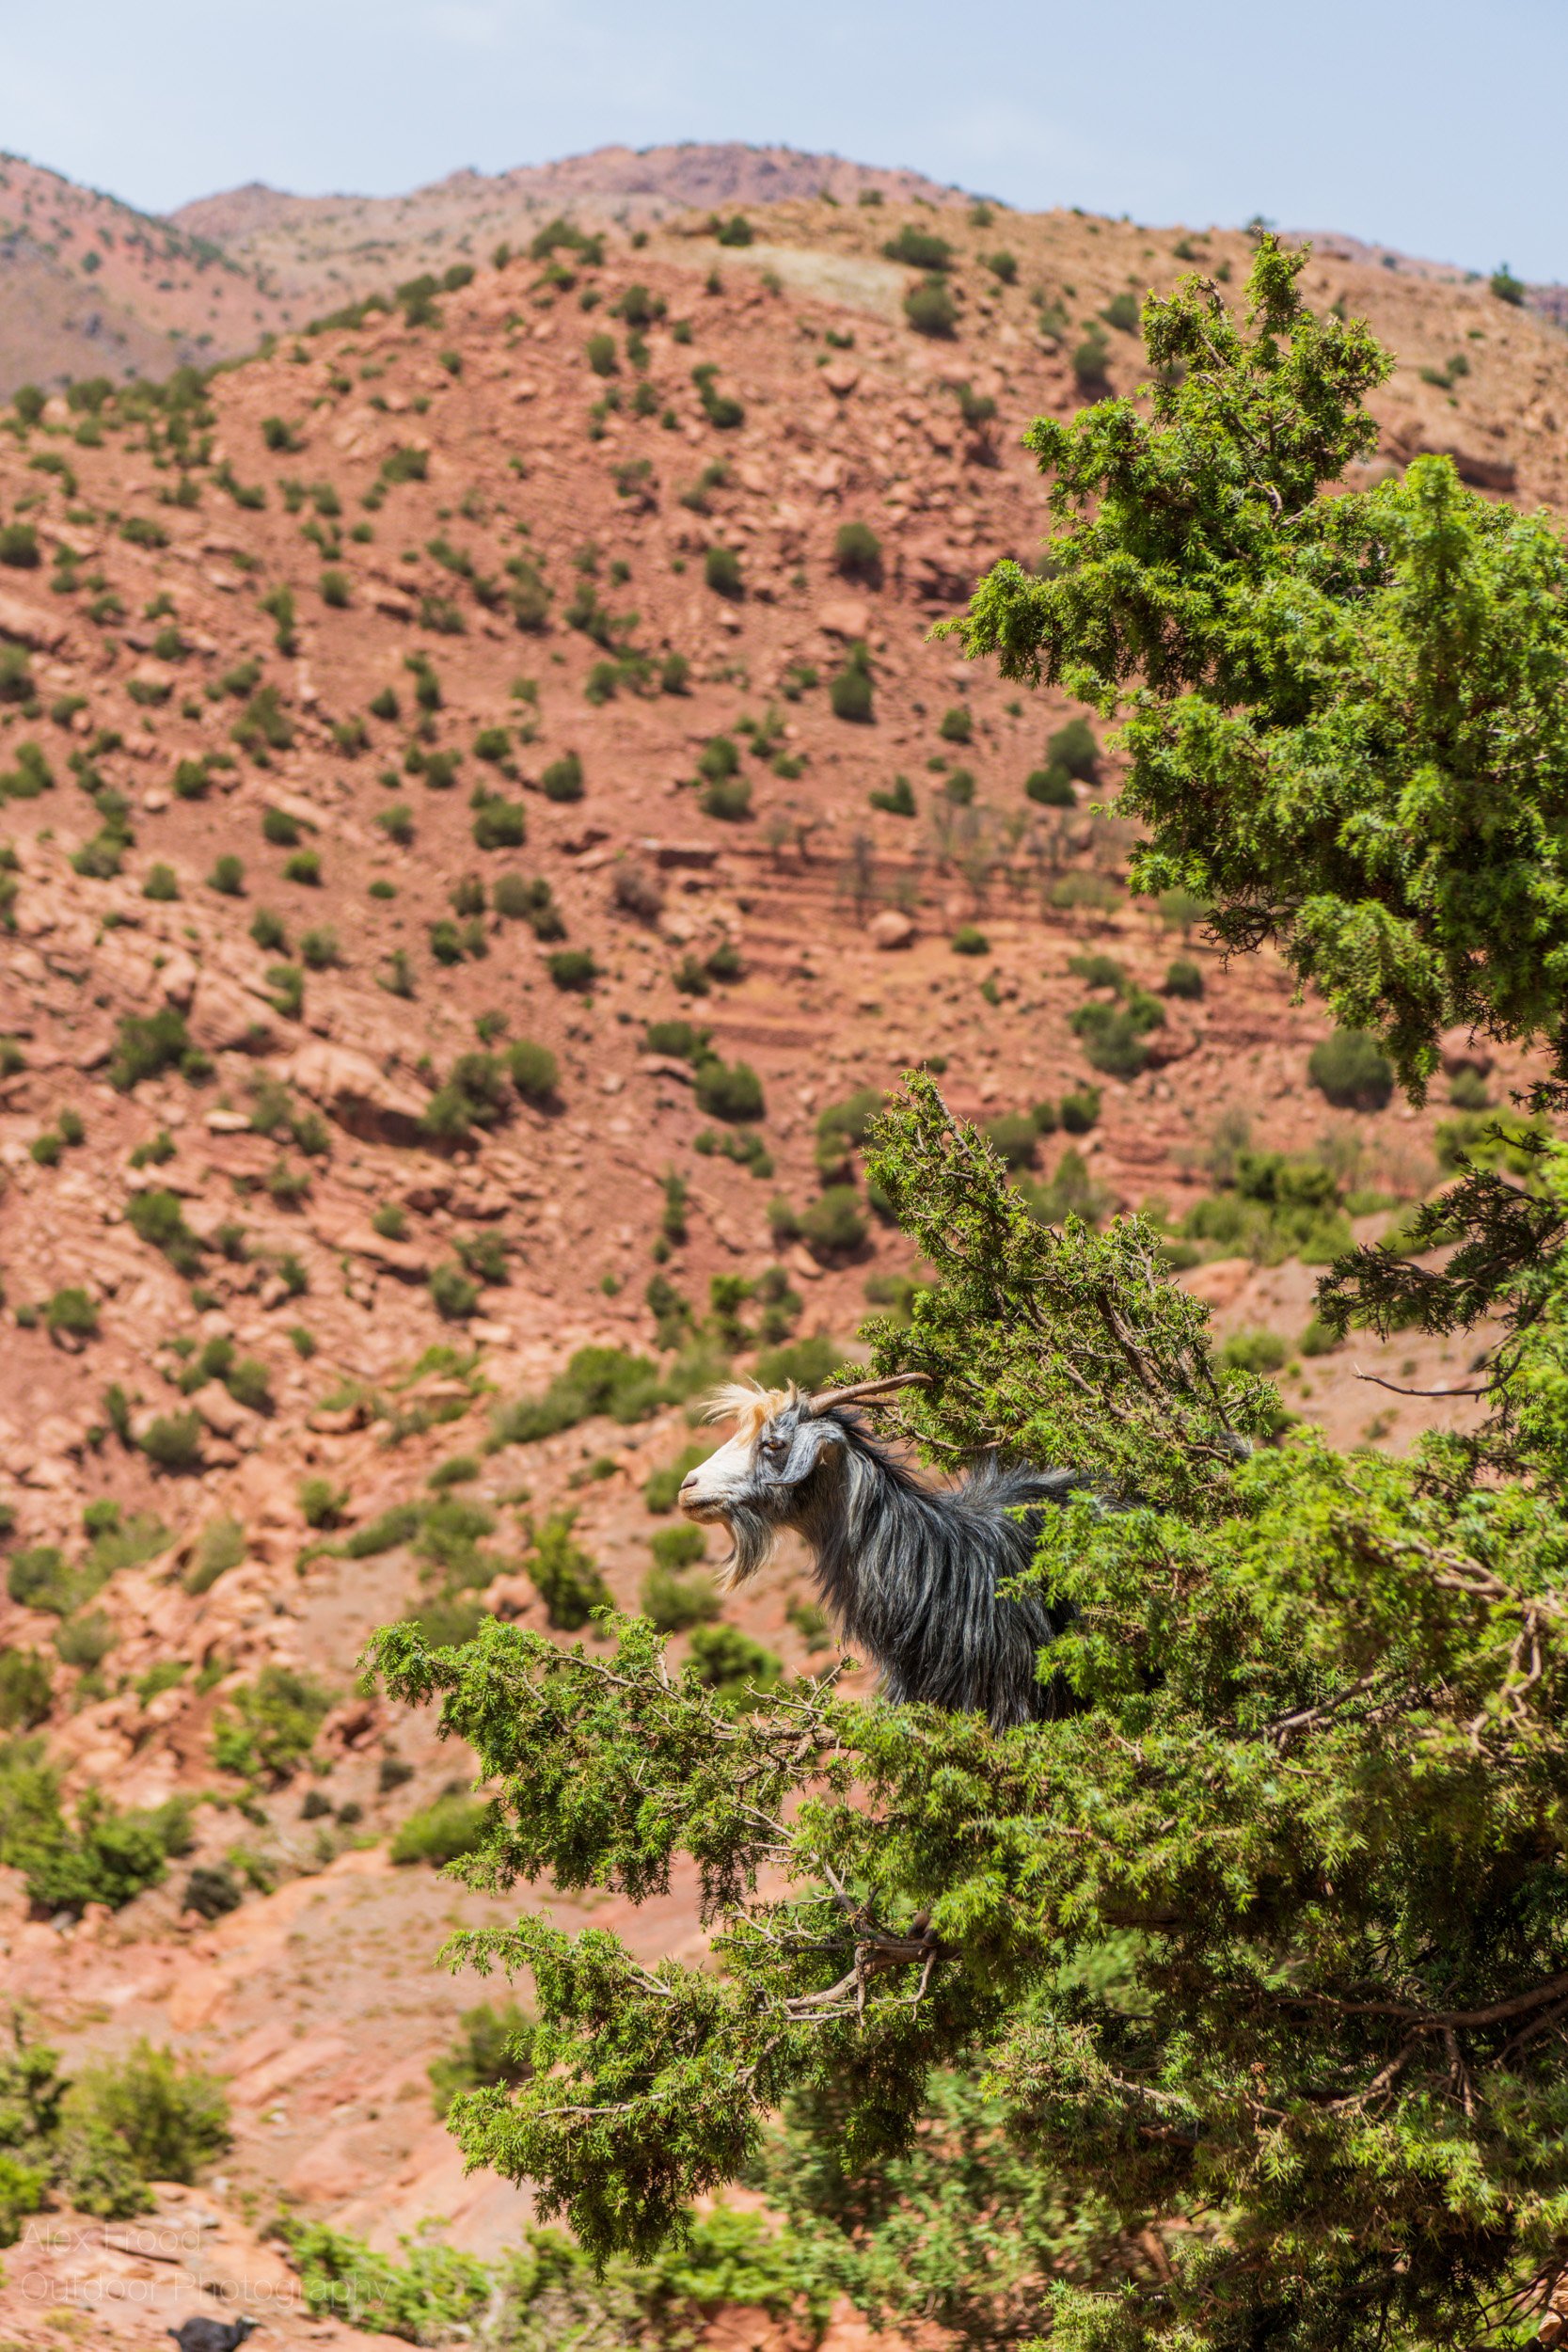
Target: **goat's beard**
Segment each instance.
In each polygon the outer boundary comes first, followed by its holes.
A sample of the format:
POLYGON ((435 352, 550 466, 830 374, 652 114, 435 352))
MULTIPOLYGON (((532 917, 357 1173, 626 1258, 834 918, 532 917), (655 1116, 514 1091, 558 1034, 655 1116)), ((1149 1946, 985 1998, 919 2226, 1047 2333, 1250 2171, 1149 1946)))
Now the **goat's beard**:
POLYGON ((717 1580, 721 1591, 731 1592, 756 1576, 771 1558, 778 1539, 778 1530, 762 1513, 742 1504, 729 1508, 724 1515, 734 1547, 728 1558, 720 1564, 717 1580))

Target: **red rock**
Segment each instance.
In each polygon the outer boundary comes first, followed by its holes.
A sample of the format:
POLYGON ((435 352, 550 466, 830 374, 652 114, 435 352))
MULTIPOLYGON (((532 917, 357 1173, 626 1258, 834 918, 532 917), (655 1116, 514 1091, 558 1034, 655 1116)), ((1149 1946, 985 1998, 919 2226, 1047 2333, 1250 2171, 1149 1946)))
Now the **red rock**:
POLYGON ((1451 1077, 1465 1071, 1471 1071, 1483 1077, 1489 1074, 1494 1067, 1495 1057, 1489 1046, 1472 1032, 1463 1028, 1455 1028, 1445 1033, 1439 1041, 1439 1053, 1443 1071, 1451 1077))
POLYGON ((863 599, 843 596, 826 601, 818 610, 817 626, 823 633, 846 640, 858 640, 868 636, 872 623, 871 608, 863 599))
POLYGON ((8 592, 0 592, 0 638, 7 638, 40 651, 54 651, 65 644, 69 634, 68 626, 55 615, 33 606, 8 592))
POLYGON ((299 1089, 319 1103, 336 1121, 353 1133, 404 1145, 418 1140, 427 1098, 413 1088, 388 1076, 368 1055, 323 1041, 303 1045, 292 1057, 285 1073, 299 1089))
POLYGON ((917 928, 911 915, 895 909, 885 909, 872 919, 866 933, 878 949, 885 951, 906 949, 913 945, 917 935, 917 928))

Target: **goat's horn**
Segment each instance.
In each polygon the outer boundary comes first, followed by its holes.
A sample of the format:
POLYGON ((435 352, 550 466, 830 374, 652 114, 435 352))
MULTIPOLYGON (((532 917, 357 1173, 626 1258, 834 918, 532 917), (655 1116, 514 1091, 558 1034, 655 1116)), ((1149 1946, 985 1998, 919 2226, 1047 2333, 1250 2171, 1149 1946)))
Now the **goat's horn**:
POLYGON ((815 1413, 841 1405, 880 1398, 912 1386, 929 1385, 930 1375, 921 1372, 908 1372, 886 1376, 838 1389, 830 1389, 814 1394, 809 1400, 811 1409, 815 1413))

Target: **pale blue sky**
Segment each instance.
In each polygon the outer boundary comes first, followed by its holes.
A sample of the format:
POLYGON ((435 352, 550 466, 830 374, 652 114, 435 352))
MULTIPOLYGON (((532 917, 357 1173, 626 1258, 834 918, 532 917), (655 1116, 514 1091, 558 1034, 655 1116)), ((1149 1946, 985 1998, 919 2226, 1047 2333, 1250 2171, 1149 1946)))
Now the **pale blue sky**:
POLYGON ((1485 10, 1440 0, 1319 0, 1300 10, 1220 0, 1031 0, 971 9, 923 0, 797 0, 768 8, 693 0, 598 0, 592 9, 525 0, 60 0, 51 8, 0 0, 0 144, 154 211, 255 178, 302 192, 403 190, 468 164, 488 171, 618 141, 639 146, 683 138, 773 141, 914 167, 1028 207, 1065 201, 1156 223, 1239 221, 1258 210, 1291 227, 1331 227, 1480 268, 1506 259, 1530 278, 1568 278, 1568 217, 1561 199, 1561 110, 1568 83, 1568 12, 1558 0, 1491 0, 1485 10))

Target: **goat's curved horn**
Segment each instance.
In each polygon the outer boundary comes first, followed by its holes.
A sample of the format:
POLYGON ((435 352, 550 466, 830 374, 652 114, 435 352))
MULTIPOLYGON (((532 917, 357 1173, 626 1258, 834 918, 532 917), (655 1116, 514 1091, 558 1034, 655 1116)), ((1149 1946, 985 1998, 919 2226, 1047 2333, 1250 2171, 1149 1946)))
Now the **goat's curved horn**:
POLYGON ((815 1413, 841 1405, 878 1399, 912 1386, 929 1385, 930 1375, 921 1372, 907 1372, 841 1388, 821 1391, 809 1398, 810 1408, 815 1413))

